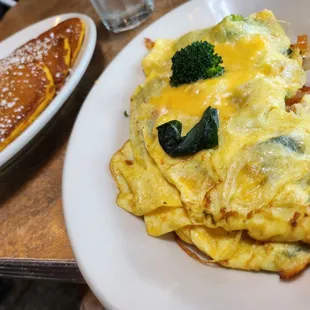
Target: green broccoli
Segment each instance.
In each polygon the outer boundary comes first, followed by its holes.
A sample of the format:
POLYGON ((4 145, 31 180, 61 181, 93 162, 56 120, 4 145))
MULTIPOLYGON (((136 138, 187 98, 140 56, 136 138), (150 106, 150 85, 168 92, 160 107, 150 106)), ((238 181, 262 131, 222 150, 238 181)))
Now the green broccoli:
POLYGON ((238 14, 231 14, 232 21, 244 21, 244 17, 242 15, 238 14))
POLYGON ((220 56, 214 52, 214 46, 206 41, 197 41, 176 52, 172 58, 172 75, 170 78, 170 84, 173 88, 183 84, 187 84, 195 82, 199 80, 211 78, 217 76, 222 75, 225 69, 220 65, 223 61, 221 56, 220 56))

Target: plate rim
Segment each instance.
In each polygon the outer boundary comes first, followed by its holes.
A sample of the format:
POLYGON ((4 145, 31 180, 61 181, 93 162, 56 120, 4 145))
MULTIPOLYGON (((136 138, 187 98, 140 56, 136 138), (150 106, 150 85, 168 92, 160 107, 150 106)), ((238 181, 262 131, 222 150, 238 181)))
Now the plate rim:
MULTIPOLYGON (((60 14, 37 21, 18 31, 0 42, 0 50, 2 45, 6 45, 15 40, 16 41, 24 32, 31 31, 41 33, 51 28, 50 25, 53 21, 55 25, 67 19, 76 17, 82 19, 85 24, 85 37, 81 49, 82 51, 84 48, 83 54, 78 55, 78 59, 72 68, 73 72, 69 75, 67 80, 62 88, 48 105, 36 119, 14 140, 4 149, 0 153, 0 169, 3 169, 17 155, 34 139, 51 120, 65 103, 68 98, 74 90, 79 82, 82 78, 90 62, 94 52, 96 44, 97 34, 95 23, 92 18, 87 15, 73 12, 72 13, 60 14), (42 30, 36 31, 37 27, 42 27, 42 30)), ((7 52, 8 54, 13 50, 29 40, 29 37, 21 42, 13 43, 13 47, 7 52)))

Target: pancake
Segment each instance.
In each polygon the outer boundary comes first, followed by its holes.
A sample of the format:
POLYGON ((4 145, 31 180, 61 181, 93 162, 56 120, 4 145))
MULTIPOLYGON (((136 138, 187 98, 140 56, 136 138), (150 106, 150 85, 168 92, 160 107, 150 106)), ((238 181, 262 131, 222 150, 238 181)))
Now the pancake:
POLYGON ((0 150, 1 151, 16 138, 32 123, 51 101, 55 94, 55 88, 53 80, 49 70, 44 64, 34 63, 22 64, 12 65, 5 70, 0 70, 0 150))
POLYGON ((71 52, 69 42, 67 38, 60 37, 54 38, 50 38, 46 37, 41 39, 34 39, 29 41, 25 44, 16 50, 10 55, 7 58, 0 61, 0 67, 2 62, 8 66, 20 63, 31 63, 36 61, 44 63, 48 68, 52 75, 54 82, 56 86, 56 90, 60 90, 64 83, 68 75, 70 66, 71 58, 71 52))
POLYGON ((55 95, 63 86, 69 73, 70 68, 76 59, 83 41, 85 30, 85 25, 79 18, 73 18, 65 21, 53 28, 43 33, 37 38, 31 40, 15 50, 9 55, 0 61, 0 151, 2 150, 17 137, 32 123, 51 101, 55 95))
POLYGON ((58 25, 43 33, 37 38, 43 40, 47 38, 61 37, 68 38, 71 51, 71 61, 70 66, 73 66, 80 50, 82 45, 85 32, 85 24, 81 19, 77 18, 72 18, 59 23, 58 25))

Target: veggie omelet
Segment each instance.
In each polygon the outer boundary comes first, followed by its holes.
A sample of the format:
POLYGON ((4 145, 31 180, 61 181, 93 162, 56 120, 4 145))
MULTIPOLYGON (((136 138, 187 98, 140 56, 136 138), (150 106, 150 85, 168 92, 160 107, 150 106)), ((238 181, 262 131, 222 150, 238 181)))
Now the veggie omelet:
MULTIPOLYGON (((144 83, 138 86, 131 99, 130 128, 130 138, 111 160, 111 171, 120 191, 117 200, 119 206, 136 215, 143 216, 149 234, 156 237, 174 230, 186 243, 191 243, 214 260, 225 267, 250 270, 265 270, 279 272, 285 279, 303 270, 310 260, 310 222, 310 96, 306 95, 293 109, 286 109, 285 100, 293 96, 305 84, 306 76, 298 48, 291 49, 291 42, 271 11, 265 10, 245 18, 237 15, 227 16, 218 24, 213 27, 191 32, 175 40, 157 40, 142 63, 146 78, 144 83), (198 68, 195 72, 201 76, 195 80, 194 74, 178 80, 173 79, 174 58, 191 50, 187 47, 202 49, 202 45, 194 42, 206 42, 205 47, 215 53, 217 64, 222 66, 215 69, 210 66, 207 74, 198 68), (211 77, 209 72, 218 72, 211 77), (217 112, 212 115, 206 111, 217 112)), ((178 71, 188 74, 186 65, 178 71)), ((190 66, 195 66, 195 61, 190 58, 190 66)), ((208 65, 212 64, 211 55, 208 65)))

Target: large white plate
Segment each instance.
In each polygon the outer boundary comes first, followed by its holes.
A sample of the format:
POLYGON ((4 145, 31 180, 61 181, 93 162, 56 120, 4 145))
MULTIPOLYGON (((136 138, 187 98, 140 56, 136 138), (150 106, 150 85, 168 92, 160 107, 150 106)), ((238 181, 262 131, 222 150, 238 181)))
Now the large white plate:
POLYGON ((76 86, 82 77, 92 57, 96 42, 96 28, 92 19, 86 15, 73 13, 55 16, 34 24, 14 34, 0 43, 0 59, 10 54, 13 50, 47 30, 55 26, 61 22, 70 18, 76 17, 82 19, 85 23, 85 37, 78 57, 65 84, 61 90, 40 115, 22 134, 0 153, 0 167, 4 165, 36 136, 39 132, 52 118, 65 102, 76 86))
POLYGON ((102 75, 87 98, 80 113, 71 137, 65 162, 63 184, 64 212, 68 231, 76 258, 83 275, 93 291, 106 307, 116 309, 158 309, 217 309, 249 309, 253 310, 270 309, 292 310, 309 309, 309 295, 310 275, 308 271, 292 282, 281 282, 277 274, 255 273, 203 266, 184 254, 170 237, 164 238, 153 238, 147 235, 142 221, 117 207, 115 202, 117 191, 108 167, 111 156, 128 137, 129 122, 123 115, 124 110, 129 110, 129 99, 134 89, 144 79, 140 63, 146 52, 143 43, 143 37, 158 38, 174 38, 188 31, 214 24, 228 14, 235 13, 248 14, 266 8, 272 9, 280 19, 290 22, 289 33, 292 37, 310 31, 310 4, 308 0, 293 1, 289 0, 206 0, 188 2, 162 18, 137 36, 115 59, 102 75))

